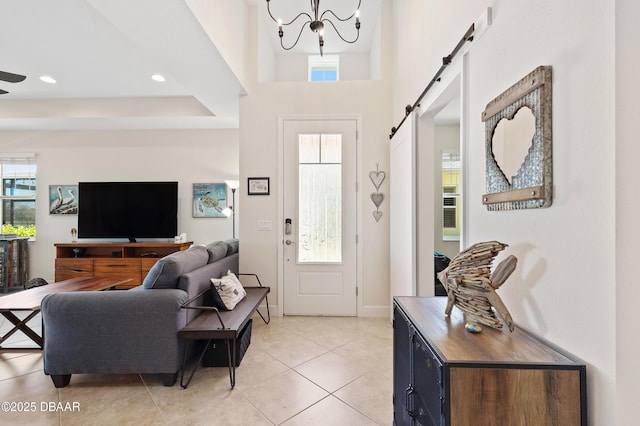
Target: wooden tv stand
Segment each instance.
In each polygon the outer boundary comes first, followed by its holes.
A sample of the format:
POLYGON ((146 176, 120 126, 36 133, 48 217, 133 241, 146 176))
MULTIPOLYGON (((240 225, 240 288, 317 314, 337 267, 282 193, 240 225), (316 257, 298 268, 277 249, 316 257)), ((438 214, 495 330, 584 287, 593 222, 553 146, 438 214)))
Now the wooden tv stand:
POLYGON ((142 242, 138 243, 63 243, 53 244, 56 248, 55 271, 55 282, 78 277, 85 277, 98 276, 119 279, 132 279, 117 289, 127 289, 140 285, 153 265, 161 258, 172 253, 188 249, 194 243, 190 242, 181 243, 142 242))

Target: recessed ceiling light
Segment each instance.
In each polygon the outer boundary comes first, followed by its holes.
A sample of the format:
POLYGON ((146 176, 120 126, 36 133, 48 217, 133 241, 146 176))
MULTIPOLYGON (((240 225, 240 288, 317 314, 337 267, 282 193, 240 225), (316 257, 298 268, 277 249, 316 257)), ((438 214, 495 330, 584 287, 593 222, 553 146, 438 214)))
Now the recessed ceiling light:
POLYGON ((53 77, 45 75, 39 77, 40 80, 46 83, 53 84, 57 83, 56 82, 56 81, 53 77))
POLYGON ((153 74, 151 77, 154 81, 159 82, 164 82, 166 81, 165 77, 159 74, 153 74))

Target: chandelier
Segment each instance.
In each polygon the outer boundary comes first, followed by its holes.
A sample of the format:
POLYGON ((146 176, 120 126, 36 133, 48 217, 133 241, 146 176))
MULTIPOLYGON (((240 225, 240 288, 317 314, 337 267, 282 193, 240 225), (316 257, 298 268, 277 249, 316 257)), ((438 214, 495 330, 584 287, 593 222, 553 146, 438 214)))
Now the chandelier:
POLYGON ((324 38, 324 31, 325 23, 330 24, 334 29, 337 35, 345 42, 351 44, 355 43, 359 37, 360 22, 359 11, 361 0, 359 0, 355 11, 350 16, 343 18, 339 17, 330 9, 324 10, 320 15, 320 0, 310 0, 312 15, 305 12, 300 12, 294 19, 284 24, 280 19, 276 19, 273 15, 270 9, 270 0, 267 0, 267 10, 272 20, 278 24, 278 33, 282 48, 286 50, 292 49, 298 42, 306 25, 309 24, 309 28, 318 35, 320 55, 323 56, 324 38), (335 24, 330 18, 331 16, 336 20, 342 22, 348 21, 355 17, 356 36, 353 40, 349 40, 342 36, 335 24), (301 26, 297 37, 293 43, 288 47, 284 45, 283 38, 284 33, 283 28, 298 22, 300 18, 305 19, 301 26))

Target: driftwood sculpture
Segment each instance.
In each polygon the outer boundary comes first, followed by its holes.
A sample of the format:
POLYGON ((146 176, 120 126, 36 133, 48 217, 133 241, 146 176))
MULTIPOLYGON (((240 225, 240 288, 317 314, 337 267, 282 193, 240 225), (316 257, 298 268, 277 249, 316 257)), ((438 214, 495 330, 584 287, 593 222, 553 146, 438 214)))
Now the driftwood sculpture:
POLYGON ((496 312, 512 333, 514 329, 513 320, 507 308, 495 290, 499 288, 508 278, 516 268, 517 258, 512 255, 501 261, 492 273, 491 266, 496 255, 508 245, 495 241, 488 241, 475 244, 461 252, 451 260, 449 266, 437 275, 447 292, 448 300, 445 314, 449 316, 454 305, 465 312, 469 320, 498 329, 502 328, 503 324, 496 316, 496 312))

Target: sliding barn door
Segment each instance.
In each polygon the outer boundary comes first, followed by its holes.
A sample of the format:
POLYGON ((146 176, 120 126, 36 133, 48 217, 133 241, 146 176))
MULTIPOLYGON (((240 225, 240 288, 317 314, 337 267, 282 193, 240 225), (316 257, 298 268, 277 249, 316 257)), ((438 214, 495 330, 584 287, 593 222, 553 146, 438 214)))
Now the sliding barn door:
POLYGON ((411 113, 400 127, 391 140, 390 149, 390 279, 391 300, 394 296, 412 296, 416 295, 416 183, 416 120, 415 113, 411 113))

